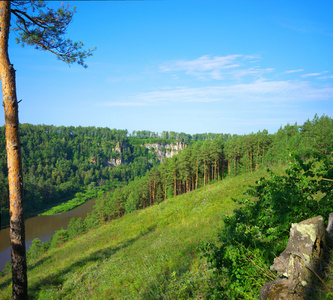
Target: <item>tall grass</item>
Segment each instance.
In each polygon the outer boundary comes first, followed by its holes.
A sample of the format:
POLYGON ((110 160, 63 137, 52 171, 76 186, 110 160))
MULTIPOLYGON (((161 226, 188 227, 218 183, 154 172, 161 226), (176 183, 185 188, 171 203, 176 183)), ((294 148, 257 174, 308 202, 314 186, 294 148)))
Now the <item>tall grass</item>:
MULTIPOLYGON (((205 261, 200 258, 200 252, 197 248, 205 242, 217 242, 217 236, 222 225, 222 215, 231 214, 236 205, 231 199, 241 197, 249 185, 254 184, 256 180, 265 175, 265 171, 258 171, 251 174, 246 174, 224 180, 189 193, 170 199, 146 209, 132 213, 65 243, 60 247, 51 250, 37 259, 28 261, 29 299, 201 299, 206 295, 213 277, 212 272, 205 261)), ((11 278, 9 274, 0 278, 0 299, 11 299, 11 278)))

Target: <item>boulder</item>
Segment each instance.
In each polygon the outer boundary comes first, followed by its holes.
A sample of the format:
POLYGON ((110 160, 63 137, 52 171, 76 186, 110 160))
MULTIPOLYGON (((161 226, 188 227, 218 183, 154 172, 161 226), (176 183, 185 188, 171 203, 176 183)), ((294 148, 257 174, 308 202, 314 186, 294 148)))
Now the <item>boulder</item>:
MULTIPOLYGON (((324 226, 323 218, 319 216, 291 225, 290 235, 286 249, 278 257, 274 259, 274 264, 269 268, 277 273, 280 278, 264 285, 258 298, 262 300, 285 299, 291 300, 302 299, 310 299, 318 286, 318 279, 321 275, 322 271, 323 258, 326 245, 326 241, 328 237, 328 232, 333 232, 333 222, 329 220, 329 225, 326 232, 324 226)), ((333 219, 333 215, 331 213, 330 220, 333 219)))

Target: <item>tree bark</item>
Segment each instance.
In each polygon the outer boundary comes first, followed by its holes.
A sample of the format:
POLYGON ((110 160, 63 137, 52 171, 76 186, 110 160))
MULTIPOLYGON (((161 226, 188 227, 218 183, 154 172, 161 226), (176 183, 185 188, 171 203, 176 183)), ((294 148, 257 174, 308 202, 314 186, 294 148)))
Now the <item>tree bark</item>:
POLYGON ((206 161, 204 161, 204 187, 206 183, 206 161))
POLYGON ((3 103, 5 115, 5 123, 6 143, 8 174, 9 190, 10 212, 10 231, 11 249, 12 271, 12 293, 13 299, 28 299, 27 288, 27 268, 26 261, 25 238, 24 216, 23 207, 23 184, 21 154, 21 148, 19 136, 18 104, 16 94, 15 71, 9 59, 8 52, 8 42, 10 22, 10 1, 0 1, 0 74, 2 86, 3 98, 3 103))
POLYGON ((199 168, 197 164, 196 175, 196 180, 195 189, 198 189, 198 168, 199 168))

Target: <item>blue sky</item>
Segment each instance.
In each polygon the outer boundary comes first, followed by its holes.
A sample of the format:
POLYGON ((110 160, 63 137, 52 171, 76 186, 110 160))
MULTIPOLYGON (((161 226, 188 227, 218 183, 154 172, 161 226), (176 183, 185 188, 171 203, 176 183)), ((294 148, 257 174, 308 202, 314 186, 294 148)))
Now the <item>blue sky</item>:
MULTIPOLYGON (((14 43, 15 33, 11 33, 9 50, 11 61, 16 69, 18 99, 24 99, 20 104, 20 123, 105 127, 132 130, 171 131, 184 132, 193 134, 206 132, 244 134, 266 129, 272 134, 289 122, 301 124, 308 119, 312 119, 315 114, 333 116, 333 1, 282 0, 276 1, 252 0, 227 1, 221 0, 165 0, 161 1, 70 1, 71 6, 77 6, 77 12, 68 30, 68 36, 74 40, 82 40, 88 48, 98 47, 93 56, 87 59, 88 68, 67 65, 57 60, 53 54, 39 51, 27 46, 22 48, 14 43)), ((47 4, 57 7, 62 2, 54 1, 47 4)), ((4 115, 1 109, 0 125, 4 125, 4 115)))

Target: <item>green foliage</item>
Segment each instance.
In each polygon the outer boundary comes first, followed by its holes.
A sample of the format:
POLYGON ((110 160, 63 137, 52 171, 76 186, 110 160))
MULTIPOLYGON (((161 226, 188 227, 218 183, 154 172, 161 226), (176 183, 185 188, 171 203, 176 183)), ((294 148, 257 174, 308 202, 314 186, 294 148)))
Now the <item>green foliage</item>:
MULTIPOLYGON (((22 159, 24 172, 25 210, 27 216, 72 199, 70 203, 64 204, 51 213, 57 213, 70 209, 83 202, 82 197, 75 197, 76 193, 99 187, 108 187, 112 189, 116 186, 138 179, 153 167, 158 165, 155 153, 147 149, 142 143, 158 141, 166 145, 181 139, 184 135, 173 132, 163 132, 160 137, 155 133, 147 131, 137 131, 127 138, 128 132, 123 130, 89 127, 73 127, 21 124, 22 159), (120 166, 115 166, 115 161, 119 157, 124 163, 120 166)), ((303 126, 288 124, 273 135, 269 135, 267 130, 242 136, 236 136, 212 134, 194 135, 187 139, 190 143, 198 141, 170 159, 166 160, 164 164, 130 187, 133 192, 130 201, 126 200, 130 193, 123 191, 123 196, 112 201, 124 201, 114 206, 122 209, 112 217, 157 203, 174 196, 191 191, 207 184, 223 178, 257 170, 262 167, 288 163, 289 151, 297 151, 304 158, 311 157, 314 152, 325 154, 332 150, 333 140, 333 120, 326 116, 319 117, 315 116, 314 120, 305 122, 303 126)), ((2 223, 8 222, 8 190, 4 130, 1 126, 0 135, 0 170, 0 198, 2 223)), ((101 219, 92 221, 92 224, 99 224, 110 219, 108 215, 97 213, 101 219)), ((108 206, 106 198, 103 203, 108 206)), ((102 209, 101 205, 97 205, 98 209, 102 209)))
POLYGON ((57 55, 58 59, 70 64, 75 62, 86 68, 87 66, 84 62, 85 58, 89 57, 95 49, 82 50, 83 44, 81 41, 75 42, 65 38, 67 28, 72 19, 75 12, 75 7, 71 12, 69 3, 66 7, 62 2, 60 8, 56 10, 46 7, 45 1, 12 1, 12 7, 11 11, 15 18, 15 25, 11 30, 18 31, 18 36, 15 41, 23 46, 28 45, 34 46, 36 49, 47 50, 57 55))
MULTIPOLYGON (((248 185, 263 176, 263 172, 259 171, 253 175, 245 174, 235 178, 227 178, 222 181, 162 202, 156 205, 125 215, 121 218, 117 218, 98 228, 88 230, 82 235, 69 240, 59 247, 51 248, 35 260, 28 261, 29 290, 29 298, 34 299, 177 299, 207 299, 210 288, 214 283, 213 270, 208 268, 208 263, 199 258, 197 247, 205 241, 216 242, 219 229, 223 224, 221 216, 232 212, 236 205, 231 199, 240 196, 245 190, 244 185, 248 185)), ((11 291, 9 274, 0 279, 0 293, 3 300, 10 299, 11 291)))
POLYGON ((12 266, 11 262, 7 262, 5 265, 4 269, 1 271, 0 272, 0 277, 9 276, 7 275, 11 274, 12 270, 12 266))
POLYGON ((130 193, 126 200, 125 207, 126 213, 130 213, 135 211, 137 208, 137 203, 139 202, 136 193, 135 195, 135 191, 134 191, 130 193))
POLYGON ((225 225, 222 230, 219 239, 222 245, 218 246, 207 244, 202 247, 208 260, 217 271, 217 275, 227 279, 225 283, 217 288, 215 292, 220 294, 229 299, 247 299, 247 297, 257 297, 263 284, 273 279, 275 275, 268 271, 275 256, 284 250, 289 236, 289 230, 292 223, 296 223, 321 214, 326 220, 333 204, 333 197, 331 184, 321 178, 332 178, 332 158, 320 155, 313 159, 305 162, 296 155, 291 155, 290 164, 283 175, 277 175, 268 169, 269 179, 261 178, 256 185, 247 191, 248 197, 235 201, 243 205, 235 211, 233 215, 224 218, 225 225))
MULTIPOLYGON (((119 188, 116 192, 108 194, 103 198, 97 200, 95 209, 89 217, 89 221, 96 226, 122 216, 135 210, 144 208, 181 194, 189 192, 206 185, 224 178, 228 175, 233 176, 248 172, 250 173, 266 166, 281 164, 287 164, 289 156, 289 150, 297 150, 301 157, 309 157, 317 153, 326 153, 329 149, 330 135, 327 133, 327 128, 331 128, 333 133, 333 123, 330 118, 324 116, 320 119, 316 119, 310 125, 306 125, 307 136, 312 132, 317 132, 321 127, 325 128, 327 135, 327 142, 323 136, 322 144, 327 146, 324 151, 319 151, 312 143, 310 147, 297 124, 292 126, 288 124, 279 130, 276 135, 269 135, 267 130, 260 131, 256 134, 252 133, 248 135, 230 137, 226 143, 219 137, 196 143, 184 149, 176 156, 166 159, 164 163, 153 168, 143 176, 132 181, 126 186, 119 188)), ((157 136, 150 132, 142 132, 136 132, 136 136, 148 137, 157 136)), ((304 187, 301 196, 306 197, 314 191, 304 187)), ((308 212, 313 211, 315 207, 308 207, 299 217, 305 217, 308 212)), ((289 193, 298 196, 294 187, 290 187, 289 193)), ((272 189, 270 194, 281 194, 281 191, 272 189)), ((263 217, 262 222, 266 222, 267 217, 263 217)), ((164 132, 165 137, 171 136, 164 132)), ((265 185, 264 179, 261 184, 265 185)))
MULTIPOLYGON (((69 210, 91 198, 89 188, 93 193, 96 189, 100 191, 112 189, 142 175, 155 164, 154 155, 149 153, 145 147, 139 144, 132 144, 127 137, 127 131, 114 129, 90 127, 73 127, 20 124, 20 138, 22 145, 22 158, 24 182, 24 196, 25 216, 30 216, 61 203, 59 207, 49 214, 59 213, 69 210), (112 159, 113 149, 119 147, 122 152, 117 154, 123 164, 118 166, 114 165, 112 159), (86 196, 80 197, 74 195, 82 191, 86 196), (69 203, 64 204, 67 200, 73 200, 69 203)), ((4 125, 0 130, 0 189, 1 225, 8 223, 9 217, 7 170, 4 125)))
MULTIPOLYGON (((211 274, 213 269, 204 268, 208 277, 200 278, 198 268, 196 273, 189 276, 190 271, 184 267, 173 267, 179 263, 161 256, 160 269, 156 270, 152 279, 147 284, 144 275, 140 280, 124 279, 115 283, 122 287, 124 282, 131 286, 128 294, 137 295, 139 289, 143 299, 156 299, 160 298, 181 299, 206 297, 217 298, 223 295, 229 299, 255 298, 262 284, 272 279, 275 275, 268 271, 268 266, 272 263, 273 253, 277 254, 283 250, 287 241, 290 224, 318 214, 327 215, 332 205, 331 182, 322 179, 333 179, 333 160, 326 156, 332 149, 332 119, 324 116, 307 122, 303 126, 287 125, 272 136, 266 130, 243 136, 229 136, 225 143, 224 136, 197 142, 158 166, 155 162, 154 153, 141 146, 142 142, 127 137, 127 132, 101 128, 63 127, 22 124, 23 160, 27 179, 25 185, 28 207, 32 210, 37 210, 62 199, 75 197, 74 202, 86 200, 90 197, 98 197, 94 210, 85 220, 72 220, 67 230, 58 231, 50 241, 50 251, 62 244, 89 230, 108 223, 116 224, 118 217, 135 218, 143 212, 136 211, 157 204, 154 209, 163 210, 165 205, 185 198, 173 198, 184 193, 191 195, 197 189, 211 187, 210 183, 222 180, 219 184, 225 190, 224 184, 231 176, 247 173, 253 178, 266 167, 284 164, 289 160, 289 152, 298 150, 299 156, 294 155, 284 175, 269 171, 269 179, 263 177, 247 193, 246 197, 232 196, 236 199, 234 206, 241 206, 234 215, 223 219, 225 224, 219 238, 222 245, 207 243, 202 247, 210 265, 217 270, 214 278, 211 274), (107 163, 112 159, 120 157, 126 161, 126 165, 111 168, 107 163), (106 191, 120 185, 125 185, 114 191, 106 191), (113 149, 122 148, 121 154, 113 149), (140 289, 143 281, 147 288, 140 289), (304 161, 314 155, 315 159, 304 161), (322 148, 318 147, 316 141, 320 142, 322 148), (205 279, 207 284, 200 285, 205 279)), ((207 224, 201 213, 213 207, 208 195, 200 194, 187 203, 189 209, 177 222, 179 228, 187 222, 186 214, 196 214, 201 221, 196 220, 196 225, 188 224, 194 232, 207 224)), ((138 227, 138 236, 144 237, 154 231, 156 223, 153 218, 132 225, 138 227)), ((155 218, 161 218, 158 226, 168 226, 180 211, 178 207, 155 218)), ((111 241, 124 233, 131 226, 127 224, 124 228, 114 231, 107 236, 111 241)), ((45 289, 41 294, 52 295, 59 292, 55 284, 50 290, 45 289)), ((5 159, 0 156, 0 167, 5 175, 6 166, 5 159)), ((71 202, 60 206, 60 211, 69 209, 71 202)), ((186 259, 185 249, 175 261, 186 259)), ((167 139, 174 138, 177 134, 164 132, 167 139)), ((1 176, 0 185, 6 183, 6 176, 1 176)), ((81 282, 81 271, 78 269, 77 281, 81 282)), ((35 252, 38 257, 39 245, 36 241, 35 252)), ((246 182, 240 181, 238 193, 246 182)), ((145 255, 149 252, 156 253, 155 249, 148 249, 145 255)), ((191 247, 191 259, 196 259, 191 247)), ((159 249, 164 256, 169 252, 159 249)), ((105 260, 104 250, 99 255, 105 260)), ((215 215, 214 222, 221 219, 215 215)), ((89 256, 87 261, 96 261, 89 256)), ((79 268, 86 263, 80 261, 79 268)), ((190 239, 193 232, 187 232, 190 239)), ((115 253, 113 247, 108 253, 115 253)), ((227 201, 219 195, 219 200, 227 201)), ((78 283, 72 282, 73 287, 78 283)), ((4 142, 0 149, 4 149, 4 142)))
POLYGON ((40 214, 41 215, 51 215, 60 214, 64 212, 69 211, 91 199, 101 196, 104 192, 105 191, 105 187, 98 187, 94 186, 89 189, 84 193, 80 192, 75 194, 77 197, 75 198, 55 206, 54 206, 50 209, 40 214))
POLYGON ((50 249, 58 247, 65 243, 69 239, 69 235, 67 230, 62 229, 57 231, 56 231, 54 235, 51 237, 50 242, 50 249))
POLYGON ((80 218, 72 218, 69 223, 68 226, 67 230, 69 239, 71 239, 79 235, 82 235, 86 230, 86 226, 82 219, 80 218))
POLYGON ((37 258, 43 254, 46 249, 45 244, 41 242, 42 241, 38 238, 35 238, 32 242, 32 243, 29 248, 29 251, 27 251, 27 256, 28 260, 32 259, 32 260, 37 258))

